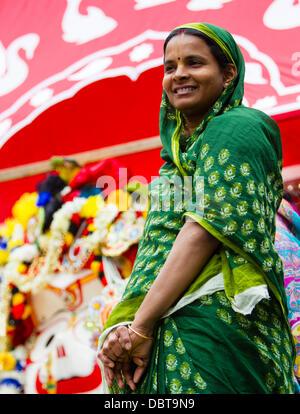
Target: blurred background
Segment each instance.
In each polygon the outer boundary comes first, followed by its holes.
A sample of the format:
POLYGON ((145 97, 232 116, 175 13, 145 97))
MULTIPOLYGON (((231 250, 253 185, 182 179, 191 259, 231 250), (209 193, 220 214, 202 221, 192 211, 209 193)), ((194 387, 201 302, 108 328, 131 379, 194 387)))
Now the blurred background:
MULTIPOLYGON (((295 0, 141 0, 19 0, 0 0, 0 194, 0 393, 101 393, 101 376, 95 357, 98 336, 110 311, 120 296, 131 271, 147 211, 147 185, 158 173, 160 166, 159 110, 162 91, 162 51, 164 39, 174 27, 187 22, 207 22, 221 26, 233 34, 244 55, 246 66, 244 105, 262 110, 277 121, 282 134, 283 156, 283 176, 286 196, 296 209, 300 208, 300 2, 295 0), (113 177, 116 185, 112 189, 109 182, 100 190, 97 181, 106 176, 113 177)), ((293 278, 294 311, 298 312, 298 279, 293 278)), ((299 338, 297 314, 292 315, 295 338, 299 338)), ((299 242, 296 238, 293 252, 299 262, 299 242)), ((294 275, 298 265, 293 262, 294 275)))

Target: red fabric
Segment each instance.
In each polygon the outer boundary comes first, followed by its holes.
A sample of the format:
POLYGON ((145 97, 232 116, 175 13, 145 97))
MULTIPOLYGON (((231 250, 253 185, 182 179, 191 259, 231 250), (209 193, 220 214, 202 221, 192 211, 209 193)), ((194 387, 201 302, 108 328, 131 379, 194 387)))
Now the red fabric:
MULTIPOLYGON (((0 222, 4 221, 6 218, 11 216, 11 209, 13 205, 21 196, 25 192, 32 192, 36 191, 36 184, 45 178, 45 174, 39 174, 41 175, 27 177, 16 180, 4 182, 0 182, 0 222)), ((130 166, 132 177, 137 176, 142 176, 146 178, 147 182, 150 182, 152 177, 157 176, 159 169, 162 164, 162 161, 160 157, 160 149, 153 150, 150 150, 143 153, 139 153, 131 154, 117 158, 123 166, 130 166)), ((67 202, 67 199, 63 200, 67 202)))
POLYGON ((56 155, 68 155, 101 148, 159 135, 159 127, 158 123, 160 102, 162 90, 161 86, 163 71, 162 66, 145 72, 134 82, 124 76, 99 81, 85 87, 71 98, 58 103, 39 115, 34 121, 15 134, 0 150, 0 169, 9 168, 15 166, 49 159, 56 155))
MULTIPOLYGON (((93 372, 89 376, 85 377, 76 377, 68 379, 57 381, 56 386, 56 394, 76 394, 88 392, 93 390, 100 386, 102 380, 100 368, 96 362, 93 372)), ((48 394, 47 390, 44 388, 42 383, 39 378, 39 375, 37 375, 36 382, 36 389, 38 394, 48 394)))
MULTIPOLYGON (((279 116, 274 117, 280 128, 282 136, 284 167, 300 164, 300 116, 289 117, 285 116, 282 120, 279 116)), ((25 192, 31 192, 36 191, 36 184, 45 178, 45 174, 42 174, 11 181, 4 182, 0 182, 0 222, 11 215, 11 209, 16 200, 25 192)), ((149 183, 152 177, 157 176, 159 169, 163 162, 160 157, 160 148, 140 153, 131 154, 117 158, 122 165, 130 167, 132 175, 140 175, 145 177, 149 183)), ((58 155, 58 153, 54 153, 51 155, 58 155)))
POLYGON ((300 164, 300 111, 289 114, 283 114, 279 116, 278 115, 273 117, 277 122, 280 128, 282 137, 283 157, 283 167, 291 166, 296 164, 300 164))
POLYGON ((27 319, 23 320, 20 324, 16 325, 15 329, 12 330, 7 332, 8 337, 10 337, 11 342, 14 347, 16 347, 19 345, 23 345, 33 332, 34 328, 34 324, 30 315, 27 319))
POLYGON ((68 185, 73 190, 83 188, 87 184, 91 184, 101 189, 102 193, 106 197, 112 189, 107 186, 107 182, 103 183, 103 185, 97 180, 103 176, 108 176, 114 179, 114 188, 123 188, 127 183, 131 175, 130 168, 126 167, 121 164, 115 159, 106 159, 99 162, 88 165, 81 168, 68 185))
MULTIPOLYGON (((71 96, 97 79, 102 79, 106 82, 108 78, 128 76, 125 83, 133 83, 128 78, 135 79, 142 73, 161 64, 164 37, 171 29, 185 22, 198 21, 209 22, 225 28, 233 34, 245 57, 246 63, 250 65, 245 87, 245 96, 248 103, 274 114, 300 109, 299 92, 300 56, 298 42, 300 31, 298 15, 299 5, 297 0, 263 0, 249 1, 221 0, 215 1, 187 0, 183 1, 167 0, 84 0, 72 1, 50 0, 20 0, 16 2, 1 0, 0 17, 1 58, 0 63, 0 143, 3 143, 44 111, 71 96)), ((49 126, 51 138, 50 142, 43 134, 34 134, 36 142, 50 143, 53 147, 61 145, 60 130, 64 129, 71 134, 61 134, 70 141, 86 140, 95 124, 90 122, 89 111, 97 112, 98 140, 105 139, 106 143, 121 136, 116 133, 122 116, 115 105, 107 105, 111 99, 117 104, 122 103, 122 111, 130 115, 130 110, 143 122, 145 115, 144 107, 136 95, 144 95, 152 103, 151 96, 160 83, 147 84, 143 89, 138 88, 127 95, 114 79, 108 81, 112 88, 103 90, 91 104, 94 109, 82 107, 71 114, 75 125, 80 118, 82 124, 80 129, 64 128, 66 117, 57 117, 49 126), (102 112, 109 113, 110 117, 102 117, 102 112)), ((7 160, 15 165, 20 165, 26 151, 19 153, 7 160)), ((131 128, 130 119, 124 113, 124 119, 131 128)), ((27 142, 22 136, 22 145, 26 146, 27 142)), ((89 144, 83 141, 83 146, 93 143, 89 137, 89 144)), ((84 151, 81 144, 79 150, 84 151)), ((48 159, 42 156, 38 159, 48 159)))
POLYGON ((12 306, 11 311, 12 314, 14 319, 17 320, 21 319, 22 315, 23 315, 25 308, 25 303, 23 302, 16 305, 12 306))

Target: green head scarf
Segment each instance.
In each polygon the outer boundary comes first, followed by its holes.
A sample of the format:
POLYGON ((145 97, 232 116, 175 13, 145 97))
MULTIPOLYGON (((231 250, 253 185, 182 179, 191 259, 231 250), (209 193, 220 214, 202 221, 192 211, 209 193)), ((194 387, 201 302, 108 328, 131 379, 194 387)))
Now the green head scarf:
MULTIPOLYGON (((234 39, 230 33, 219 27, 206 23, 190 23, 178 27, 174 29, 194 29, 204 34, 217 43, 222 50, 229 62, 234 64, 237 69, 237 75, 230 85, 228 85, 219 98, 214 107, 211 108, 191 137, 191 141, 195 140, 205 128, 208 122, 215 116, 236 106, 241 105, 244 93, 245 62, 242 54, 234 39)), ((161 155, 164 160, 172 159, 171 139, 174 133, 181 135, 183 125, 182 118, 179 112, 171 105, 164 90, 163 93, 160 114, 160 135, 163 146, 161 155)))

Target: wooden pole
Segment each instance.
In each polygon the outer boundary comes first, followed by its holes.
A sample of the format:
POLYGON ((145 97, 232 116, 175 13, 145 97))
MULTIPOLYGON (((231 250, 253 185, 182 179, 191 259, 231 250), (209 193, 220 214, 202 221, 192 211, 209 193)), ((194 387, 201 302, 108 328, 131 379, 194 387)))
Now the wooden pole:
MULTIPOLYGON (((159 136, 138 140, 98 149, 65 156, 66 158, 70 158, 76 160, 81 165, 102 160, 102 159, 120 156, 141 152, 162 147, 161 141, 159 136)), ((41 161, 0 170, 0 182, 4 182, 47 172, 51 170, 50 159, 41 161)))

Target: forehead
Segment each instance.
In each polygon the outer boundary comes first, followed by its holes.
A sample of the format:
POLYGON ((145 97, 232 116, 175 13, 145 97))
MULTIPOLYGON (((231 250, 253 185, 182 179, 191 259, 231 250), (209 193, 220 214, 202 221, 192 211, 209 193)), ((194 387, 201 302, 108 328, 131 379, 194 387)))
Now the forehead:
POLYGON ((192 55, 198 55, 209 58, 214 58, 209 47, 203 39, 197 36, 183 33, 181 33, 171 38, 166 47, 165 54, 165 59, 175 59, 178 57, 182 57, 192 55))

